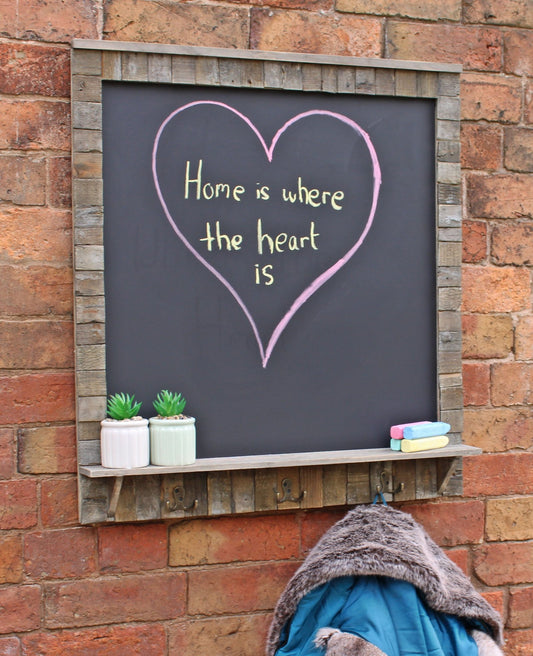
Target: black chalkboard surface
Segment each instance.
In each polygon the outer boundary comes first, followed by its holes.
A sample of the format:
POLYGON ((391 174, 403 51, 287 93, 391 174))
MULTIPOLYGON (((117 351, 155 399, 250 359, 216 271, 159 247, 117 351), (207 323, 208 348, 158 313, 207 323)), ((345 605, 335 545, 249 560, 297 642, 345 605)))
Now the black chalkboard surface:
POLYGON ((188 399, 187 413, 197 417, 198 457, 228 456, 379 447, 387 446, 390 424, 436 417, 435 241, 434 100, 262 90, 103 82, 104 220, 107 384, 109 393, 125 390, 143 401, 142 415, 153 415, 151 401, 162 387, 179 391, 188 399))

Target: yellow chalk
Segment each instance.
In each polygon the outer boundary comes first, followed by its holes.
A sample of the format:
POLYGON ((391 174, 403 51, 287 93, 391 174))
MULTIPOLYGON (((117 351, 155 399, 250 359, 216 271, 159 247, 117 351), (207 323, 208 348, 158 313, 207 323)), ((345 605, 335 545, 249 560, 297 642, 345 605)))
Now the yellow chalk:
POLYGON ((440 448, 447 446, 449 442, 449 438, 445 435, 438 436, 409 440, 411 439, 405 439, 401 440, 401 451, 409 453, 440 448))

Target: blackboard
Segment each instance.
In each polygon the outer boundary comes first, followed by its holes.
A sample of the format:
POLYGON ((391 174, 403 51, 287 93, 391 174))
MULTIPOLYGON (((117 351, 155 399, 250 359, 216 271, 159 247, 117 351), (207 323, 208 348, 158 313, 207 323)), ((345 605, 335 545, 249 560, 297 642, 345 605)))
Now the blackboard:
POLYGON ((433 99, 334 95, 322 93, 117 82, 102 82, 107 392, 126 391, 143 401, 142 415, 153 415, 151 401, 162 387, 182 392, 188 401, 186 412, 197 418, 197 457, 227 456, 385 447, 390 424, 437 417, 435 234, 435 103, 433 99))

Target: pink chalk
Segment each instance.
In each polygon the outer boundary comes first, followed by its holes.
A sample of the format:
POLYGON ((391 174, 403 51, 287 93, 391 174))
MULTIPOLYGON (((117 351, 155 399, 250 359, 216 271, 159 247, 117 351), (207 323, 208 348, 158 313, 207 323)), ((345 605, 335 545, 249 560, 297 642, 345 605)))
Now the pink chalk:
POLYGON ((397 425, 391 426, 390 431, 390 436, 391 438, 400 440, 403 439, 403 430, 405 427, 431 423, 432 422, 426 421, 421 421, 417 422, 414 422, 397 425))

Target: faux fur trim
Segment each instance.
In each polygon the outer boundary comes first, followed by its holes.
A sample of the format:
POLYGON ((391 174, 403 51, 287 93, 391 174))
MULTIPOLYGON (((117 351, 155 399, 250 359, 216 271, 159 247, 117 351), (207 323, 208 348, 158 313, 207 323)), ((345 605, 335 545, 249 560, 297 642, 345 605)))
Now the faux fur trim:
MULTIPOLYGON (((295 612, 299 602, 307 593, 324 583, 338 577, 349 576, 385 576, 409 582, 421 591, 427 604, 436 611, 457 616, 466 620, 481 621, 488 627, 497 643, 502 645, 502 623, 498 614, 475 590, 466 576, 431 539, 422 527, 408 514, 384 505, 363 505, 355 508, 326 532, 291 579, 281 596, 276 607, 268 638, 266 652, 267 656, 273 656, 278 646, 282 628, 295 612)), ((494 656, 489 650, 483 653, 480 648, 480 656, 494 656)))
POLYGON ((502 651, 490 637, 486 633, 476 630, 472 630, 471 634, 475 641, 478 647, 479 656, 504 656, 502 651))
POLYGON ((327 627, 319 630, 316 635, 314 643, 317 648, 321 649, 325 649, 325 656, 387 656, 379 648, 360 637, 349 633, 342 632, 337 629, 327 627))

